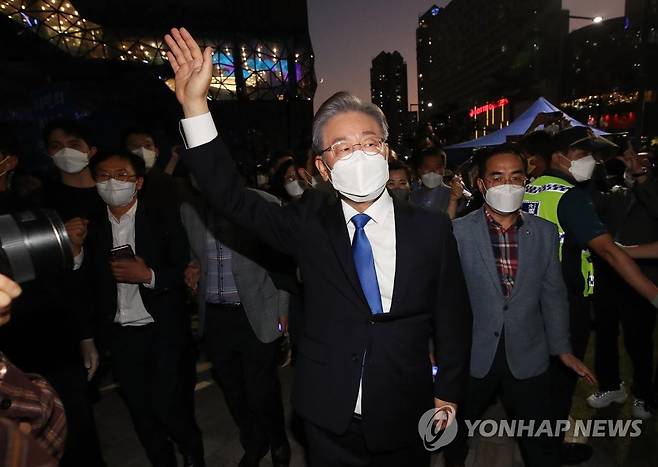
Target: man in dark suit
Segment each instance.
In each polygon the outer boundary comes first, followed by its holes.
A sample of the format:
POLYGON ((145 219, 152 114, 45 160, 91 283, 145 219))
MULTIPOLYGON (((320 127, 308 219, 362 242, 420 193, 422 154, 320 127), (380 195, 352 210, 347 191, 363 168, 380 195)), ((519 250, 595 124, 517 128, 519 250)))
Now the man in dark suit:
MULTIPOLYGON (((199 328, 205 353, 213 366, 213 376, 221 386, 229 409, 240 431, 240 439, 245 452, 239 467, 255 467, 270 447, 274 467, 286 467, 290 460, 290 448, 285 429, 285 421, 278 372, 279 339, 287 325, 287 320, 290 294, 278 288, 274 281, 278 272, 288 263, 283 255, 273 255, 271 250, 252 234, 215 214, 200 193, 197 192, 181 205, 181 217, 188 235, 193 260, 186 270, 186 285, 196 292, 199 318, 199 328)), ((277 197, 259 190, 254 190, 270 203, 281 204, 277 197)))
POLYGON ((218 137, 208 109, 206 97, 212 71, 211 48, 202 52, 187 31, 175 29, 165 38, 171 50, 168 56, 176 75, 176 93, 186 116, 182 123, 188 149, 183 157, 212 206, 232 221, 254 232, 271 246, 296 258, 304 283, 305 316, 299 344, 293 395, 294 408, 304 420, 312 465, 424 466, 430 461, 418 434, 419 417, 435 407, 453 412, 464 391, 470 346, 471 318, 465 284, 450 223, 444 215, 426 212, 393 200, 385 189, 388 177, 385 117, 379 108, 343 92, 326 101, 315 116, 313 134, 316 166, 326 181, 330 180, 339 194, 309 191, 299 202, 280 208, 241 186, 229 153, 218 137), (439 372, 435 384, 426 346, 433 335, 439 372))
POLYGON ((195 422, 188 380, 194 364, 189 349, 191 338, 190 325, 184 311, 184 286, 183 273, 189 258, 189 246, 179 217, 170 215, 161 208, 138 200, 137 194, 142 187, 145 171, 144 161, 138 156, 130 153, 109 153, 97 156, 92 162, 91 169, 100 195, 108 206, 106 219, 91 229, 83 253, 93 279, 96 304, 103 322, 107 343, 112 355, 112 367, 131 415, 136 431, 150 461, 156 467, 169 467, 177 465, 172 439, 183 455, 186 466, 204 466, 203 449, 200 430, 195 422), (135 253, 111 258, 110 251, 121 245, 135 253))

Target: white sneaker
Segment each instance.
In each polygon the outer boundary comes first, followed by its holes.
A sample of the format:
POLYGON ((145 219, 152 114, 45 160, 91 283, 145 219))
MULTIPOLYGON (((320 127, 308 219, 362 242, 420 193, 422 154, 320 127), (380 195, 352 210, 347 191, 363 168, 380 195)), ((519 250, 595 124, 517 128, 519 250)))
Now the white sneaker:
POLYGON ((615 402, 620 404, 625 402, 627 398, 627 394, 624 388, 624 383, 622 382, 618 390, 608 391, 597 391, 590 395, 586 400, 590 407, 598 409, 606 407, 615 402))
POLYGON ((635 398, 633 403, 632 410, 632 414, 634 418, 645 420, 651 418, 653 414, 649 410, 646 404, 645 400, 641 399, 635 398))

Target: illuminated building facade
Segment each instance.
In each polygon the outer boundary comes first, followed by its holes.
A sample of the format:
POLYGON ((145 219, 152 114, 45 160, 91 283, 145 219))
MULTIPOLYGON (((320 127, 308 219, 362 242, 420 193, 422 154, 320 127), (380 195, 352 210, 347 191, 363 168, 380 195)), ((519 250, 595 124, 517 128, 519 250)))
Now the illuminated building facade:
POLYGON ((397 50, 391 53, 382 52, 373 59, 370 73, 371 101, 382 109, 386 117, 389 127, 389 145, 398 152, 402 151, 404 144, 404 139, 410 127, 410 122, 408 108, 407 85, 407 68, 403 58, 397 50))
POLYGON ((658 0, 627 0, 624 17, 614 18, 573 31, 568 38, 565 56, 562 107, 575 117, 608 131, 630 131, 646 134, 658 134, 658 112, 656 108, 657 86, 654 78, 658 72, 658 0))
MULTIPOLYGON (((244 151, 261 138, 270 150, 285 147, 302 150, 312 119, 315 87, 314 57, 309 34, 305 0, 284 0, 277 2, 210 0, 114 0, 110 3, 87 0, 0 0, 0 20, 3 28, 9 31, 5 37, 22 53, 10 54, 0 66, 13 70, 31 69, 24 77, 16 76, 15 94, 24 84, 25 99, 36 93, 67 92, 61 100, 76 101, 74 108, 54 111, 52 116, 87 116, 104 111, 109 114, 122 112, 118 107, 129 108, 135 120, 153 119, 173 121, 173 129, 166 131, 177 135, 176 124, 179 111, 176 107, 173 75, 167 62, 163 36, 172 25, 185 25, 203 45, 215 47, 210 97, 211 110, 222 114, 221 124, 228 140, 244 151)), ((12 110, 0 109, 0 120, 12 114, 12 110)), ((24 115, 24 108, 14 111, 14 115, 24 115)), ((268 150, 258 147, 257 153, 268 150)))
MULTIPOLYGON (((562 9, 562 0, 462 0, 451 2, 444 8, 433 6, 420 16, 416 33, 419 114, 422 121, 439 114, 461 115, 466 120, 471 108, 487 105, 506 97, 514 107, 542 95, 550 100, 559 97, 559 80, 561 73, 561 58, 564 42, 568 33, 568 12, 562 9)), ((487 127, 478 119, 470 136, 477 130, 480 135, 499 128, 499 120, 487 127)))

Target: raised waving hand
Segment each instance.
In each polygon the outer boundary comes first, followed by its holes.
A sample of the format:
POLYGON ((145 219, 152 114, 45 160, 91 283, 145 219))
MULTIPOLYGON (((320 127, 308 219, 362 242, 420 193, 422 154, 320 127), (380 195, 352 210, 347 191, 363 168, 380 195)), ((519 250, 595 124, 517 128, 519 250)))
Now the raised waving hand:
POLYGON ((196 116, 208 112, 207 97, 212 75, 212 57, 213 49, 208 47, 202 52, 198 44, 185 28, 172 28, 170 34, 166 34, 164 38, 169 48, 167 55, 169 61, 175 74, 176 96, 183 109, 186 118, 196 116))

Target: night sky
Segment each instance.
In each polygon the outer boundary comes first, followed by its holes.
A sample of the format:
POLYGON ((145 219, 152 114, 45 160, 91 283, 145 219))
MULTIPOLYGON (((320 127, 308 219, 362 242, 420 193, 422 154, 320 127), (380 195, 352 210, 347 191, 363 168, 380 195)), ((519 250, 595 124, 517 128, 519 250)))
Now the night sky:
MULTIPOLYGON (((309 24, 315 55, 315 66, 318 82, 315 103, 316 108, 335 91, 346 90, 353 92, 363 99, 370 100, 369 75, 371 60, 382 50, 388 51, 399 50, 407 63, 409 103, 417 103, 417 92, 415 46, 415 32, 419 16, 429 9, 434 3, 430 0, 308 0, 309 24)), ((563 8, 569 9, 572 15, 610 18, 624 15, 624 0, 563 0, 563 8)), ((571 29, 588 25, 588 21, 572 20, 571 29)), ((450 0, 440 0, 433 2, 440 6, 446 6, 450 0)))

